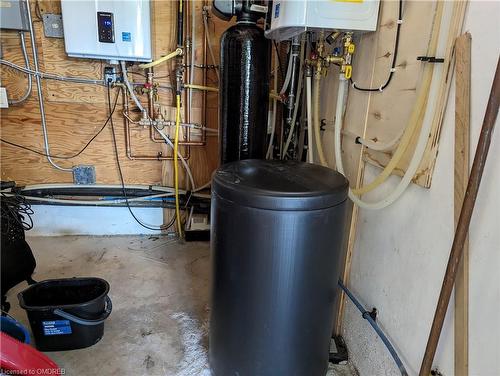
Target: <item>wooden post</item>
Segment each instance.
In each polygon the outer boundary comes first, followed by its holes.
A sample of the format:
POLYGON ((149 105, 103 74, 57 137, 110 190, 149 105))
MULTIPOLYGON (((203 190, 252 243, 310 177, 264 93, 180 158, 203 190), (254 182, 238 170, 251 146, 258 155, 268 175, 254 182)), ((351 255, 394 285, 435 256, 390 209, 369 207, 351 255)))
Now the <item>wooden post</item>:
MULTIPOLYGON (((470 131, 470 97, 471 75, 471 36, 468 32, 458 37, 455 44, 455 85, 456 89, 455 98, 455 108, 454 185, 454 210, 455 228, 457 225, 461 207, 464 197, 469 175, 470 131)), ((454 334, 454 354, 455 358, 454 367, 456 376, 465 376, 469 375, 468 356, 468 325, 469 271, 469 247, 468 238, 464 242, 462 259, 458 267, 455 289, 454 334)))
POLYGON ((500 105, 500 60, 499 58, 489 98, 475 155, 463 201, 447 266, 431 329, 420 369, 419 376, 428 376, 430 373, 451 295, 455 284, 458 267, 462 257, 463 246, 466 240, 472 216, 487 158, 496 121, 500 105))

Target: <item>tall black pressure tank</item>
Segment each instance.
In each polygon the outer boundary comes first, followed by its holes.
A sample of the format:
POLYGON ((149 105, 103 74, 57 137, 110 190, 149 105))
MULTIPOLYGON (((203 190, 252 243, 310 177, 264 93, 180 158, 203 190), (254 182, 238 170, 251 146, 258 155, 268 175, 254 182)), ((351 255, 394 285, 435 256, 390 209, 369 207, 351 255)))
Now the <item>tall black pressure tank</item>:
POLYGON ((220 152, 221 164, 242 159, 257 158, 265 158, 266 150, 267 124, 269 93, 270 41, 265 38, 263 30, 252 20, 243 19, 239 18, 237 24, 229 28, 221 37, 220 74, 219 94, 220 108, 219 116, 220 128, 220 152))
POLYGON ((245 160, 224 165, 214 174, 212 196, 212 286, 209 355, 213 375, 266 376, 295 375, 300 376, 324 376, 328 366, 329 345, 333 324, 335 301, 338 295, 337 282, 339 277, 348 183, 342 175, 325 167, 293 161, 245 160))

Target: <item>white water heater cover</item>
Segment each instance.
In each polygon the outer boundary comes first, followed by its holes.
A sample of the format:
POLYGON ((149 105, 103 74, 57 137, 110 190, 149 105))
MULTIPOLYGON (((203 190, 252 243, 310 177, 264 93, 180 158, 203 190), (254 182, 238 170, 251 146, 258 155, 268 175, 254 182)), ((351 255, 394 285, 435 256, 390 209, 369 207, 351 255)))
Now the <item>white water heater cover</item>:
POLYGON ((379 0, 274 0, 271 12, 268 18, 268 30, 265 31, 268 38, 279 40, 286 40, 305 31, 329 30, 348 31, 375 31, 377 25, 379 6, 379 0))
POLYGON ((152 57, 151 44, 151 13, 149 0, 61 0, 66 54, 73 57, 112 60, 141 61, 151 61, 152 57))

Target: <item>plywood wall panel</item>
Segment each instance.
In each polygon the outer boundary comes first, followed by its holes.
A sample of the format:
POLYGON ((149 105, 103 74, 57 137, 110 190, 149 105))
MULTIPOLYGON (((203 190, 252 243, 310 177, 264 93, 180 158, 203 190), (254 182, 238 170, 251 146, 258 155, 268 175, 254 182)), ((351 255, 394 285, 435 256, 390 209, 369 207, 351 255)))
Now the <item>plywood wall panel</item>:
MULTIPOLYGON (((43 80, 43 87, 51 152, 55 155, 66 155, 76 153, 99 130, 108 116, 106 88, 92 85, 43 80)), ((1 157, 1 175, 3 180, 14 180, 21 184, 71 182, 73 174, 56 170, 41 156, 2 143, 0 151, 1 157)), ((65 76, 75 76, 96 79, 102 78, 103 62, 96 60, 70 58, 65 55, 63 39, 44 38, 41 21, 36 20, 34 11, 40 70, 65 76)), ((28 101, 21 105, 1 110, 1 138, 42 151, 43 142, 35 84, 34 92, 28 101)), ((172 162, 130 160, 126 155, 122 98, 120 94, 114 120, 120 158, 126 183, 150 184, 170 183, 173 169, 172 162)), ((95 165, 97 183, 119 183, 119 178, 112 144, 111 131, 109 125, 80 156, 71 160, 54 159, 64 167, 82 164, 95 165)), ((155 58, 165 55, 175 47, 175 23, 176 1, 152 1, 152 31, 153 49, 155 58)), ((189 162, 198 185, 204 184, 210 179, 212 171, 218 166, 218 138, 213 136, 207 137, 207 146, 191 147, 189 162)), ((159 151, 171 156, 171 151, 161 144, 150 142, 148 129, 137 129, 130 133, 134 152, 155 156, 159 151)), ((0 38, 5 59, 24 66, 17 32, 3 32, 0 38)), ((6 86, 9 92, 18 97, 24 92, 27 83, 25 75, 1 65, 2 86, 6 86)), ((169 76, 170 63, 155 67, 155 75, 160 77, 159 106, 172 106, 172 95, 168 88, 171 84, 169 76)), ((195 1, 197 14, 196 39, 196 61, 201 65, 204 61, 203 53, 204 37, 201 10, 204 2, 195 1)), ((207 123, 202 125, 217 129, 217 94, 209 94, 207 98, 207 123)), ((60 1, 38 0, 41 13, 60 13, 60 1)), ((202 93, 196 92, 193 96, 195 106, 192 121, 202 123, 202 93)), ((219 36, 227 25, 223 22, 211 21, 212 33, 213 43, 217 45, 219 36)), ((195 83, 202 84, 203 73, 200 68, 195 75, 195 83)), ((129 74, 137 82, 145 82, 141 75, 129 74)), ((130 66, 130 72, 145 73, 135 66, 130 66)), ((28 33, 27 42, 29 55, 32 59, 28 33)), ((147 96, 141 95, 141 101, 146 104, 147 96)), ((216 81, 209 82, 213 87, 218 85, 216 81)), ((180 148, 186 154, 186 148, 180 148)), ((112 94, 113 100, 116 88, 112 94)))

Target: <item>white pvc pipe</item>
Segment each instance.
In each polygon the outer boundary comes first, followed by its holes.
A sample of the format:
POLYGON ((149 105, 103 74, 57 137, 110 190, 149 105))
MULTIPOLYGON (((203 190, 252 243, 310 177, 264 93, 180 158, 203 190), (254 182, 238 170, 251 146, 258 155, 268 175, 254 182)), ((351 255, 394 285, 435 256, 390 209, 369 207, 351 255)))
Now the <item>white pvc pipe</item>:
POLYGON ((292 118, 290 130, 280 159, 283 159, 287 152, 292 139, 295 128, 295 125, 298 112, 299 104, 301 97, 303 82, 303 54, 302 50, 304 46, 302 43, 301 47, 300 58, 300 65, 298 82, 298 86, 297 90, 295 103, 292 118))
MULTIPOLYGON (((28 185, 21 187, 25 191, 39 190, 48 189, 60 189, 67 188, 90 189, 123 189, 122 185, 114 184, 93 184, 85 185, 65 183, 51 183, 47 184, 40 184, 28 185)), ((152 185, 125 185, 124 188, 129 189, 153 191, 168 192, 174 192, 173 187, 158 186, 152 185)))
MULTIPOLYGON (((190 168, 188 164, 180 152, 179 150, 177 154, 177 155, 181 161, 185 169, 187 174, 190 181, 192 190, 195 192, 196 188, 193 176, 190 168)), ((174 146, 172 142, 165 133, 161 130, 155 127, 157 131, 169 146, 174 150, 174 146)))
MULTIPOLYGON (((273 100, 273 108, 272 112, 273 112, 271 120, 271 131, 270 138, 266 154, 266 158, 268 159, 272 157, 272 155, 274 140, 276 124, 277 110, 277 101, 274 97, 273 100)), ((273 85, 273 89, 275 93, 277 89, 278 69, 275 69, 273 85)))
POLYGON ((314 147, 313 136, 313 127, 312 112, 311 89, 311 76, 306 76, 306 99, 307 107, 307 131, 308 137, 307 158, 309 163, 314 163, 314 158, 313 151, 314 147))
POLYGON ((142 105, 136 95, 128 79, 127 75, 127 71, 125 61, 120 61, 120 63, 122 70, 122 74, 124 83, 129 92, 131 97, 135 103, 138 108, 140 109, 141 113, 145 114, 146 112, 145 108, 142 105))
POLYGON ((293 68, 293 61, 295 56, 296 58, 299 54, 290 52, 289 60, 288 63, 287 70, 284 82, 280 91, 280 95, 283 95, 286 91, 290 82, 291 77, 293 68))

